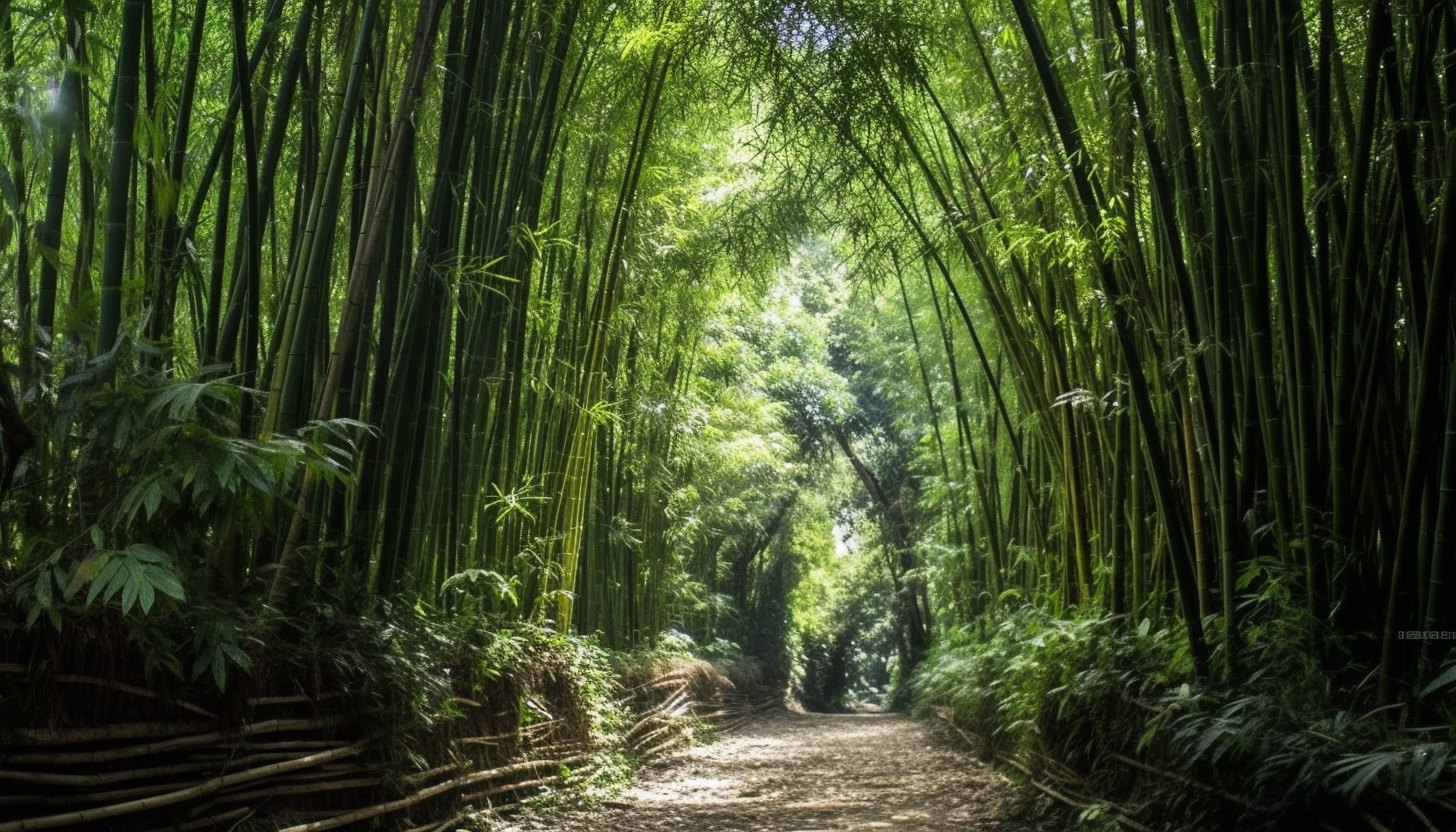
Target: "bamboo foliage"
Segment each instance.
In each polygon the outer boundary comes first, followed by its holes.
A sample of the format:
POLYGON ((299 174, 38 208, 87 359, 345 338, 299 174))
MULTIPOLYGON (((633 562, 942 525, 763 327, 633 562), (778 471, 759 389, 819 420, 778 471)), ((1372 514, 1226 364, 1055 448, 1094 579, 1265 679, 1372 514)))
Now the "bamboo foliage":
MULTIPOLYGON (((821 432, 857 471, 892 549, 908 655, 927 646, 936 607, 969 618, 1022 600, 1179 623, 1198 674, 1243 678, 1282 623, 1328 662, 1381 668, 1381 699, 1424 679, 1440 651, 1397 634, 1450 623, 1441 592, 1450 575, 1451 338, 1452 8, 1435 0, 1408 3, 964 0, 949 4, 374 0, 353 6, 297 0, 160 5, 130 0, 113 6, 0 4, 6 126, 3 172, 7 420, 5 528, 20 601, 49 615, 92 552, 124 552, 172 516, 206 518, 169 553, 187 587, 288 607, 325 592, 474 606, 601 632, 615 645, 744 613, 775 580, 788 586, 805 459, 789 449, 790 387, 725 370, 733 344, 761 337, 720 320, 751 308, 810 225, 831 223, 851 269, 887 291, 872 311, 906 348, 853 379, 863 421, 821 432), (135 424, 182 436, 218 467, 162 456, 135 424), (721 450, 752 423, 774 463, 721 450), (778 485, 743 474, 739 465, 777 471, 778 485), (220 493, 236 497, 237 512, 213 512, 220 493), (1346 646, 1336 633, 1380 633, 1346 646)), ((876 336, 852 328, 836 336, 867 350, 876 336)))
MULTIPOLYGON (((728 264, 778 234, 747 222, 764 192, 740 187, 732 200, 704 197, 744 167, 725 147, 702 154, 740 104, 712 87, 711 4, 673 1, 625 5, 576 0, 326 3, 183 3, 170 10, 139 0, 102 9, 69 3, 58 22, 11 3, 6 94, 22 99, 26 84, 53 73, 57 113, 10 145, 5 170, 45 169, 44 182, 5 204, 13 216, 33 216, 38 282, 12 238, 4 301, 21 300, 27 318, 15 353, 16 412, 36 429, 35 462, 7 493, 4 532, 20 553, 4 570, 30 576, 14 597, 38 615, 66 615, 66 585, 101 540, 124 556, 129 541, 159 547, 188 598, 295 609, 338 592, 355 604, 402 598, 594 629, 622 647, 675 626, 712 628, 700 610, 717 577, 688 577, 695 555, 739 530, 692 525, 694 439, 682 426, 700 417, 699 343, 728 287, 728 264), (222 456, 168 461, 121 424, 103 448, 94 427, 114 393, 113 413, 143 414, 148 429, 185 434, 222 456), (186 533, 165 530, 166 517, 196 515, 186 533), (100 208, 106 213, 99 261, 92 253, 100 208)), ((7 472, 24 438, 6 427, 7 472)))
MULTIPOLYGON (((963 532, 953 508, 942 531, 969 560, 953 573, 979 577, 946 588, 949 609, 980 610, 965 594, 1004 582, 1024 594, 1055 587, 1056 603, 1180 617, 1198 671, 1239 678, 1245 649, 1240 607, 1271 614, 1255 600, 1293 576, 1308 619, 1299 628, 1317 653, 1328 630, 1379 632, 1385 648, 1356 650, 1390 682, 1418 679, 1417 651, 1397 649, 1396 631, 1415 627, 1435 576, 1449 574, 1449 551, 1433 548, 1440 440, 1434 418, 1450 358, 1444 252, 1451 106, 1440 50, 1452 38, 1451 12, 1441 4, 1374 4, 1353 30, 1341 4, 1045 3, 964 1, 947 7, 804 3, 754 6, 739 17, 753 65, 770 79, 774 122, 840 148, 840 164, 863 184, 836 192, 846 217, 873 216, 876 189, 907 231, 881 233, 886 249, 907 232, 932 278, 926 298, 902 297, 899 315, 943 327, 939 355, 917 373, 927 403, 946 389, 952 400, 932 432, 954 440, 971 465, 958 471, 939 448, 924 470, 984 489, 963 532), (979 290, 959 317, 993 397, 967 395, 964 346, 947 324, 936 282, 957 302, 971 281, 979 290), (1010 551, 1042 551, 1039 565, 1020 579, 1007 568, 1010 551), (1014 460, 1004 482, 985 478, 989 460, 1014 460), (1018 415, 981 426, 978 414, 1004 409, 1018 415), (997 362, 1010 366, 1008 390, 1001 390, 997 362)), ((867 270, 900 270, 890 259, 868 257, 867 270)))

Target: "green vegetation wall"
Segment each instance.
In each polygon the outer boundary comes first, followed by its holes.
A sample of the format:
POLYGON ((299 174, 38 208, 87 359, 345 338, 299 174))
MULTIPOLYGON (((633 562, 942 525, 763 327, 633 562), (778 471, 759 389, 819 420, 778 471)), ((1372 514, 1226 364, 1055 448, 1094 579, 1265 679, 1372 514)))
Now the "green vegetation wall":
POLYGON ((734 594, 735 568, 758 566, 780 524, 797 455, 771 402, 717 368, 732 360, 710 334, 755 304, 804 215, 744 150, 743 99, 726 83, 723 10, 697 2, 602 3, 585 0, 371 0, 363 3, 129 0, 120 4, 0 2, 0 125, 0 438, 0 582, 16 627, 63 626, 90 606, 142 617, 159 604, 196 612, 274 607, 288 614, 314 603, 363 610, 380 599, 575 627, 622 648, 675 627, 708 641, 734 594))
POLYGON ((747 3, 737 17, 778 152, 818 171, 857 273, 876 286, 901 354, 878 383, 904 391, 897 412, 931 413, 919 432, 917 475, 939 520, 916 526, 923 563, 935 569, 938 606, 960 621, 1017 601, 1178 620, 1198 675, 1243 679, 1272 641, 1293 638, 1335 670, 1352 660, 1350 684, 1377 667, 1379 700, 1418 688, 1437 673, 1450 644, 1402 634, 1447 629, 1453 512, 1448 504, 1456 447, 1451 315, 1453 192, 1452 8, 1440 2, 1051 3, 966 1, 945 3, 747 3))
POLYGON ((1349 696, 1386 702, 1440 680, 1451 643, 1401 635, 1449 630, 1456 431, 1452 319, 1452 8, 1441 2, 864 2, 767 3, 423 0, 122 3, 0 3, 0 93, 6 100, 0 170, 0 449, 0 567, 17 619, 60 626, 85 605, 299 605, 311 598, 389 599, 574 625, 621 646, 676 626, 707 640, 752 608, 826 450, 848 461, 881 547, 904 669, 922 660, 937 629, 1031 601, 1051 613, 1094 610, 1177 627, 1196 676, 1244 680, 1276 649, 1315 657, 1349 696), (775 270, 817 229, 860 296, 823 339, 821 359, 743 324, 771 307, 775 270))

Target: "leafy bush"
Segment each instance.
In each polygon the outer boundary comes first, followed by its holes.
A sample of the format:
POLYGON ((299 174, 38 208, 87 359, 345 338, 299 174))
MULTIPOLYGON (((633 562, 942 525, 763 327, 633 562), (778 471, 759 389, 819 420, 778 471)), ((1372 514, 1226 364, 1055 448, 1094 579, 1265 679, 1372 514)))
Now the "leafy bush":
MULTIPOLYGON (((1062 621, 1037 608, 1026 607, 946 633, 913 682, 920 711, 945 707, 956 724, 976 734, 986 750, 1041 765, 1070 766, 1097 794, 1130 804, 1157 806, 1160 818, 1180 818, 1187 829, 1233 823, 1240 829, 1276 829, 1326 807, 1447 796, 1454 792, 1451 758, 1456 729, 1448 719, 1428 727, 1392 729, 1389 707, 1357 714, 1336 704, 1338 692, 1307 660, 1280 654, 1300 648, 1262 639, 1247 648, 1256 670, 1234 686, 1194 682, 1184 635, 1173 629, 1154 629, 1147 619, 1132 628, 1120 617, 1103 615, 1062 621), (1125 762, 1128 758, 1163 773, 1160 778, 1125 762)), ((1456 678, 1439 676, 1426 688, 1433 697, 1456 678)))
POLYGON ((246 668, 247 654, 226 636, 231 625, 216 630, 211 603, 250 607, 260 592, 261 544, 291 511, 290 492, 306 469, 330 483, 347 484, 362 424, 347 419, 311 423, 293 435, 255 439, 239 438, 248 393, 226 378, 177 378, 156 367, 155 355, 127 341, 125 347, 70 374, 52 390, 30 391, 37 404, 32 418, 45 422, 44 447, 26 457, 0 523, 17 528, 12 549, 0 563, 1 593, 22 612, 27 628, 44 618, 56 632, 94 607, 112 607, 127 619, 152 613, 162 600, 179 605, 180 631, 200 633, 190 660, 196 674, 210 677, 224 690, 227 666, 246 668))

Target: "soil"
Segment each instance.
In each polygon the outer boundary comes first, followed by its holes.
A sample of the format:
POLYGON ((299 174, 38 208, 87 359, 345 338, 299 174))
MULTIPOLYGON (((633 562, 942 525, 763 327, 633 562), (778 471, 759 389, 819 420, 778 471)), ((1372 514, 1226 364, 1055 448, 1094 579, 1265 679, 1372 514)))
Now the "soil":
POLYGON ((761 715, 744 726, 712 742, 683 750, 642 769, 627 792, 591 807, 547 809, 535 807, 489 825, 491 832, 775 832, 857 832, 872 830, 931 832, 1027 832, 1050 828, 1027 818, 1032 805, 1022 788, 969 753, 956 747, 941 727, 894 714, 825 715, 777 711, 761 715))

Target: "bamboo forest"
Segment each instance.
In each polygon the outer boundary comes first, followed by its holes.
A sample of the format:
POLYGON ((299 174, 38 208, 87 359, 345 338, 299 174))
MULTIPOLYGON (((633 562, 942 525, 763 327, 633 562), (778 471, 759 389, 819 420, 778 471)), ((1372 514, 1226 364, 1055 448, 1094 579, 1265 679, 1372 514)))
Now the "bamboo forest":
POLYGON ((1456 828, 1456 3, 1420 0, 0 0, 0 832, 31 830, 551 830, 1298 830, 1432 832, 1456 828))

